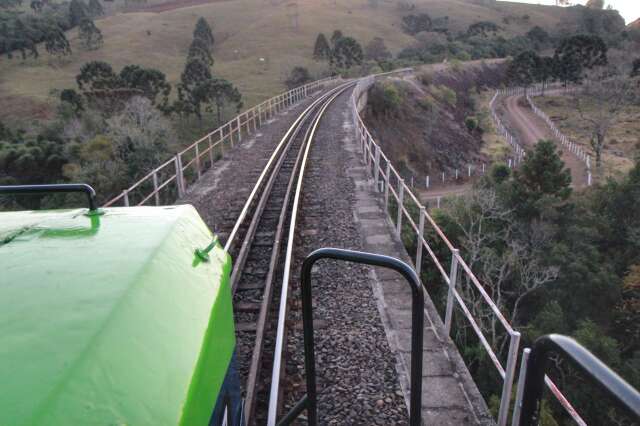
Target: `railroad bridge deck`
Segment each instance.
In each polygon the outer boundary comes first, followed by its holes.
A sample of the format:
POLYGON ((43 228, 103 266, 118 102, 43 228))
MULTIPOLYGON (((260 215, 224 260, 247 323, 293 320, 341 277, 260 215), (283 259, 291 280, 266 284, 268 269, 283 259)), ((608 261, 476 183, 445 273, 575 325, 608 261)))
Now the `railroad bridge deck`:
MULTIPOLYGON (((307 247, 336 246, 379 253, 411 261, 385 213, 380 193, 375 190, 373 180, 369 178, 354 133, 349 104, 350 90, 330 107, 322 121, 312 149, 311 174, 321 183, 311 184, 309 190, 318 191, 324 186, 336 185, 335 190, 349 192, 332 195, 345 198, 338 209, 326 208, 331 206, 330 194, 323 193, 324 200, 316 200, 304 217, 324 216, 322 220, 299 232, 307 247), (332 226, 349 229, 352 233, 341 234, 334 240, 318 234, 321 229, 332 226), (318 208, 322 206, 324 211, 318 216, 318 208)), ((398 407, 405 411, 409 401, 410 335, 410 291, 399 275, 376 268, 363 268, 365 288, 354 288, 350 297, 357 293, 370 304, 362 302, 358 317, 365 317, 376 324, 366 326, 380 329, 378 335, 385 336, 387 349, 380 354, 368 353, 369 363, 358 354, 361 364, 360 380, 385 372, 367 371, 367 365, 380 365, 375 357, 388 358, 385 365, 395 366, 396 378, 393 384, 382 378, 384 390, 367 395, 364 388, 361 393, 367 401, 357 401, 353 395, 361 394, 357 383, 345 394, 337 383, 327 384, 326 392, 352 396, 346 408, 327 417, 326 409, 331 406, 332 401, 320 401, 320 419, 323 424, 365 420, 372 424, 394 422, 404 423, 407 419, 394 413, 398 407), (404 401, 396 401, 401 388, 404 401), (361 404, 365 408, 349 407, 361 404), (376 418, 379 413, 384 419, 376 418)), ((234 147, 193 185, 179 202, 194 204, 210 227, 224 238, 233 224, 233 215, 239 211, 268 156, 293 120, 312 101, 309 99, 291 107, 268 124, 262 126, 259 132, 234 147)), ((425 424, 453 425, 493 423, 487 407, 456 348, 447 335, 433 303, 427 299, 424 313, 426 326, 424 331, 422 416, 425 424)), ((320 266, 319 274, 329 281, 344 281, 346 276, 336 274, 336 267, 320 266)), ((326 328, 332 327, 330 318, 319 318, 326 328)), ((344 349, 348 361, 349 352, 356 353, 359 348, 344 349)), ((239 347, 239 351, 249 351, 249 347, 239 347)), ((297 278, 299 270, 291 274, 297 278)))

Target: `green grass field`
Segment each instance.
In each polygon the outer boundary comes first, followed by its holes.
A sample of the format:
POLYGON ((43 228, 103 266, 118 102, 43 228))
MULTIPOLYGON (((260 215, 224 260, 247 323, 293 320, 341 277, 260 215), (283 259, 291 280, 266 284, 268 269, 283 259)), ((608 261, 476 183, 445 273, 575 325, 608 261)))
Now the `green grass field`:
MULTIPOLYGON (((203 16, 212 24, 216 40, 214 73, 230 80, 240 88, 247 107, 284 90, 284 81, 291 68, 297 65, 307 66, 316 77, 328 70, 326 64, 314 62, 311 57, 315 37, 320 31, 329 34, 336 28, 354 37, 364 45, 374 37, 382 37, 392 52, 396 53, 413 42, 413 38, 401 30, 401 17, 409 13, 427 12, 433 17, 449 16, 449 27, 454 31, 465 30, 470 23, 482 20, 498 22, 508 34, 523 33, 536 23, 551 30, 570 14, 567 9, 502 2, 492 6, 482 6, 459 0, 413 0, 419 6, 412 12, 399 10, 396 1, 387 0, 374 7, 366 0, 298 0, 299 29, 292 29, 289 2, 273 0, 227 0, 171 10, 159 13, 145 12, 126 13, 117 12, 119 3, 107 5, 112 14, 95 22, 104 34, 104 46, 96 51, 85 51, 80 47, 75 29, 68 34, 73 50, 73 55, 61 61, 50 56, 40 47, 41 56, 36 60, 0 59, 0 119, 18 121, 41 120, 50 117, 59 89, 75 87, 75 77, 83 63, 94 60, 103 60, 112 64, 116 70, 132 63, 160 69, 174 84, 179 78, 197 17, 203 16), (503 24, 502 17, 529 15, 529 24, 503 24)), ((161 0, 149 0, 155 5, 161 0)))

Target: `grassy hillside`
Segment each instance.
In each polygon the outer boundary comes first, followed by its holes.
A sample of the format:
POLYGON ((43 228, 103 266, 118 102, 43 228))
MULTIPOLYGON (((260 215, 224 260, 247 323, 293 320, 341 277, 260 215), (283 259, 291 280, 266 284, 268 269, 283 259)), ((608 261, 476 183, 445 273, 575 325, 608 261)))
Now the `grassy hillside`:
MULTIPOLYGON (((523 33, 536 24, 553 31, 563 20, 571 19, 572 10, 553 7, 501 2, 488 6, 460 0, 413 0, 418 7, 412 12, 400 10, 396 1, 382 0, 376 8, 367 0, 298 0, 299 28, 295 31, 291 25, 289 2, 273 0, 220 0, 200 5, 173 9, 162 12, 117 12, 124 3, 106 4, 113 14, 95 22, 104 34, 104 46, 96 51, 85 51, 80 47, 75 29, 68 34, 74 55, 61 61, 48 55, 41 46, 39 60, 0 59, 0 119, 49 118, 59 89, 75 86, 74 78, 85 61, 106 60, 118 70, 127 64, 134 63, 156 68, 166 73, 172 84, 177 81, 181 72, 194 25, 199 16, 205 17, 213 26, 216 39, 214 72, 234 82, 245 96, 245 105, 253 104, 283 90, 283 82, 290 69, 297 65, 307 66, 316 76, 326 71, 326 66, 312 61, 311 54, 316 35, 320 32, 330 33, 337 28, 365 44, 375 36, 382 37, 393 53, 411 44, 414 39, 401 31, 401 19, 403 15, 425 11, 433 17, 449 16, 449 28, 454 32, 466 29, 473 22, 487 20, 499 23, 509 35, 523 33), (521 17, 530 17, 523 22, 521 17)), ((146 5, 157 11, 160 1, 152 0, 146 5)), ((180 6, 179 1, 171 1, 172 7, 180 6)), ((193 4, 194 0, 185 0, 183 4, 193 4)))

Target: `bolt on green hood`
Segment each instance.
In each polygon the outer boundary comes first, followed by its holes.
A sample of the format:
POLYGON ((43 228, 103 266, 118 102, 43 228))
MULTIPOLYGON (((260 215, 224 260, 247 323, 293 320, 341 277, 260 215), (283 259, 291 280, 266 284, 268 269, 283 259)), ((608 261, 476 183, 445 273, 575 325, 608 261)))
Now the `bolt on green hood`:
POLYGON ((193 207, 189 206, 106 208, 101 215, 87 216, 85 210, 72 210, 0 213, 0 425, 207 425, 235 346, 229 276, 231 265, 230 258, 218 245, 211 251, 207 262, 199 261, 193 251, 207 246, 213 237, 193 207))

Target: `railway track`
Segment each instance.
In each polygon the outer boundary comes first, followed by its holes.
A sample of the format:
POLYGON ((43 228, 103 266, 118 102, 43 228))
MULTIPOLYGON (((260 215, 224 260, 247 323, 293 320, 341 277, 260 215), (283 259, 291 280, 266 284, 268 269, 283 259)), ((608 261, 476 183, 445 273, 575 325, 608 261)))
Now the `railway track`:
POLYGON ((287 311, 289 273, 292 262, 295 227, 304 171, 313 137, 324 112, 334 99, 354 84, 349 82, 330 90, 315 101, 300 114, 282 138, 260 175, 226 241, 225 248, 232 256, 234 260, 231 283, 234 298, 239 368, 245 395, 245 416, 248 424, 274 424, 279 405, 281 368, 286 336, 285 320, 287 311))

